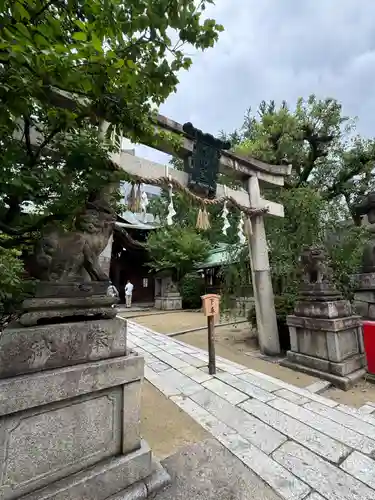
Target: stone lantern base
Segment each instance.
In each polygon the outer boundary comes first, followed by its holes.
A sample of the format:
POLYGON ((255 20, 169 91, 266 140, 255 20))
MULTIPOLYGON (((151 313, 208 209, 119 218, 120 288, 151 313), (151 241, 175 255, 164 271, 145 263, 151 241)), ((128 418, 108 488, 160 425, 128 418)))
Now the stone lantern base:
MULTIPOLYGON (((126 322, 117 318, 107 319, 108 298, 100 293, 98 283, 86 286, 72 284, 53 286, 55 294, 25 301, 24 323, 33 326, 11 325, 3 331, 0 337, 0 500, 120 500, 143 500, 169 482, 169 476, 159 463, 153 459, 149 446, 140 437, 140 424, 141 387, 144 373, 144 359, 126 348, 126 322), (79 302, 78 311, 69 304, 79 302)), ((48 284, 43 289, 49 291, 52 285, 48 284)))
POLYGON ((161 310, 178 310, 182 309, 182 298, 176 286, 171 277, 167 275, 162 277, 156 278, 155 285, 155 308, 161 310))
POLYGON ((283 365, 327 380, 346 391, 366 373, 366 361, 364 350, 361 318, 352 314, 350 302, 341 298, 339 294, 322 282, 309 285, 295 309, 295 314, 287 317, 287 323, 289 328, 291 348, 287 353, 287 358, 282 363, 283 365))
POLYGON ((358 274, 354 276, 354 281, 356 284, 356 292, 355 292, 353 305, 356 312, 358 314, 364 319, 374 321, 375 319, 375 272, 370 273, 364 273, 358 274))
POLYGON ((182 309, 182 299, 181 295, 177 292, 168 292, 162 296, 155 297, 155 308, 162 310, 178 310, 182 309))

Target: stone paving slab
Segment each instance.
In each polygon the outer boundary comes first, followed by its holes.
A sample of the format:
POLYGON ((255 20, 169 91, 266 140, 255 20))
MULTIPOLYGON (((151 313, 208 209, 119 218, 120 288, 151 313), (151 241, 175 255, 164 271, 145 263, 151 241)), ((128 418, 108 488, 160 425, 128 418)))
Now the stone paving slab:
POLYGON ((310 400, 304 396, 302 396, 291 391, 287 389, 281 389, 273 392, 273 394, 278 396, 279 397, 287 400, 298 405, 302 405, 308 403, 310 400))
POLYGON ((287 439, 281 433, 264 423, 248 414, 240 408, 237 408, 208 390, 203 390, 192 395, 191 398, 194 402, 239 433, 240 435, 263 451, 268 454, 278 448, 287 439))
POLYGON ((350 447, 367 454, 375 454, 375 441, 336 422, 312 412, 306 408, 301 407, 281 399, 274 399, 269 404, 273 407, 294 418, 302 422, 306 422, 311 427, 333 438, 350 447))
POLYGON ((216 375, 216 378, 223 381, 229 385, 237 389, 243 393, 251 397, 265 402, 269 401, 274 398, 273 394, 266 391, 250 383, 231 374, 223 372, 216 375))
POLYGON ((262 402, 253 399, 253 400, 241 403, 240 407, 252 415, 256 417, 278 431, 316 453, 334 463, 339 463, 351 453, 351 449, 343 444, 338 442, 296 419, 292 418, 262 402))
POLYGON ((362 454, 355 451, 341 464, 340 468, 347 472, 361 481, 375 490, 375 462, 368 457, 362 454))
POLYGON ((362 434, 371 439, 375 440, 375 426, 370 424, 355 416, 344 412, 339 409, 333 408, 328 408, 316 402, 312 402, 303 406, 308 409, 309 409, 315 413, 317 413, 343 425, 343 426, 362 434))
POLYGON ((314 492, 307 496, 305 500, 325 500, 321 495, 315 492, 314 492))
MULTIPOLYGON (((340 404, 319 394, 322 384, 317 384, 303 389, 217 356, 217 375, 210 376, 207 370, 208 356, 206 351, 193 347, 128 321, 128 344, 146 358, 145 378, 187 413, 238 459, 252 473, 258 476, 277 497, 286 500, 375 500, 375 416, 370 413, 371 406, 375 411, 375 403, 367 403, 368 408, 363 411, 340 404)), ((173 498, 188 498, 177 495, 173 498)), ((262 498, 260 493, 253 498, 262 498)))
POLYGON ((272 456, 276 461, 303 481, 312 487, 320 494, 328 500, 374 500, 375 496, 375 491, 371 489, 349 474, 319 457, 307 449, 297 444, 290 441, 277 450, 272 456))
POLYGON ((310 488, 256 447, 237 433, 214 417, 197 404, 186 398, 176 397, 171 399, 182 409, 199 422, 207 430, 222 444, 270 486, 282 498, 287 499, 298 500, 303 499, 310 490, 310 488))
POLYGON ((331 386, 331 382, 323 380, 321 380, 316 382, 315 382, 307 386, 306 389, 311 392, 318 393, 319 393, 327 389, 331 386))
POLYGON ((370 415, 374 413, 375 411, 375 407, 369 404, 362 405, 359 409, 360 412, 365 415, 370 415))
POLYGON ((246 400, 249 396, 242 392, 241 392, 222 381, 215 378, 201 384, 210 391, 216 394, 222 398, 235 405, 242 402, 246 400))
POLYGON ((364 421, 373 425, 375 425, 375 416, 367 412, 364 412, 357 408, 350 407, 346 405, 341 404, 336 407, 336 408, 343 412, 358 418, 359 419, 364 421))

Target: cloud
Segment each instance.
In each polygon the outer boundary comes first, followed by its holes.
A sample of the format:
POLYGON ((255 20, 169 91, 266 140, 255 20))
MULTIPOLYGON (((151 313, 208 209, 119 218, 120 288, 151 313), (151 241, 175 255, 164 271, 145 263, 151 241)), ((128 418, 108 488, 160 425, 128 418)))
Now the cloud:
MULTIPOLYGON (((160 112, 182 123, 190 121, 197 127, 214 134, 221 130, 230 131, 241 125, 245 110, 250 107, 256 108, 260 101, 274 99, 279 102, 285 98, 292 106, 299 96, 306 97, 314 92, 320 97, 333 97, 342 102, 346 114, 358 117, 358 131, 367 136, 375 136, 375 0, 369 0, 247 0, 216 0, 216 5, 207 8, 207 15, 224 25, 225 29, 215 47, 204 52, 194 52, 191 70, 181 73, 177 92, 169 97, 161 108, 160 112)), ((136 154, 158 161, 165 161, 165 156, 144 147, 136 147, 136 154)))

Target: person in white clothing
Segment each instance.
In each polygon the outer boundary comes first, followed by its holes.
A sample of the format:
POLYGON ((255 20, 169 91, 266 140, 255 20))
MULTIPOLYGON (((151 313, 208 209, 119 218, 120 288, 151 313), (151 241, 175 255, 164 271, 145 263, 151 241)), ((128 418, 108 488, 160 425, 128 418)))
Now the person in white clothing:
POLYGON ((125 287, 125 291, 126 307, 131 307, 132 299, 132 294, 134 286, 133 285, 130 281, 129 279, 125 287))

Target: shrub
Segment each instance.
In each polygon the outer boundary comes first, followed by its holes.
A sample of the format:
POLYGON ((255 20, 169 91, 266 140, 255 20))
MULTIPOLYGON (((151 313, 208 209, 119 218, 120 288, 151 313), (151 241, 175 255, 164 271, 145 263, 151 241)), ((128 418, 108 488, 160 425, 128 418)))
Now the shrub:
POLYGON ((201 297, 204 293, 204 280, 199 275, 195 273, 191 273, 184 276, 180 284, 180 291, 182 298, 182 305, 184 309, 199 309, 201 306, 201 297))

